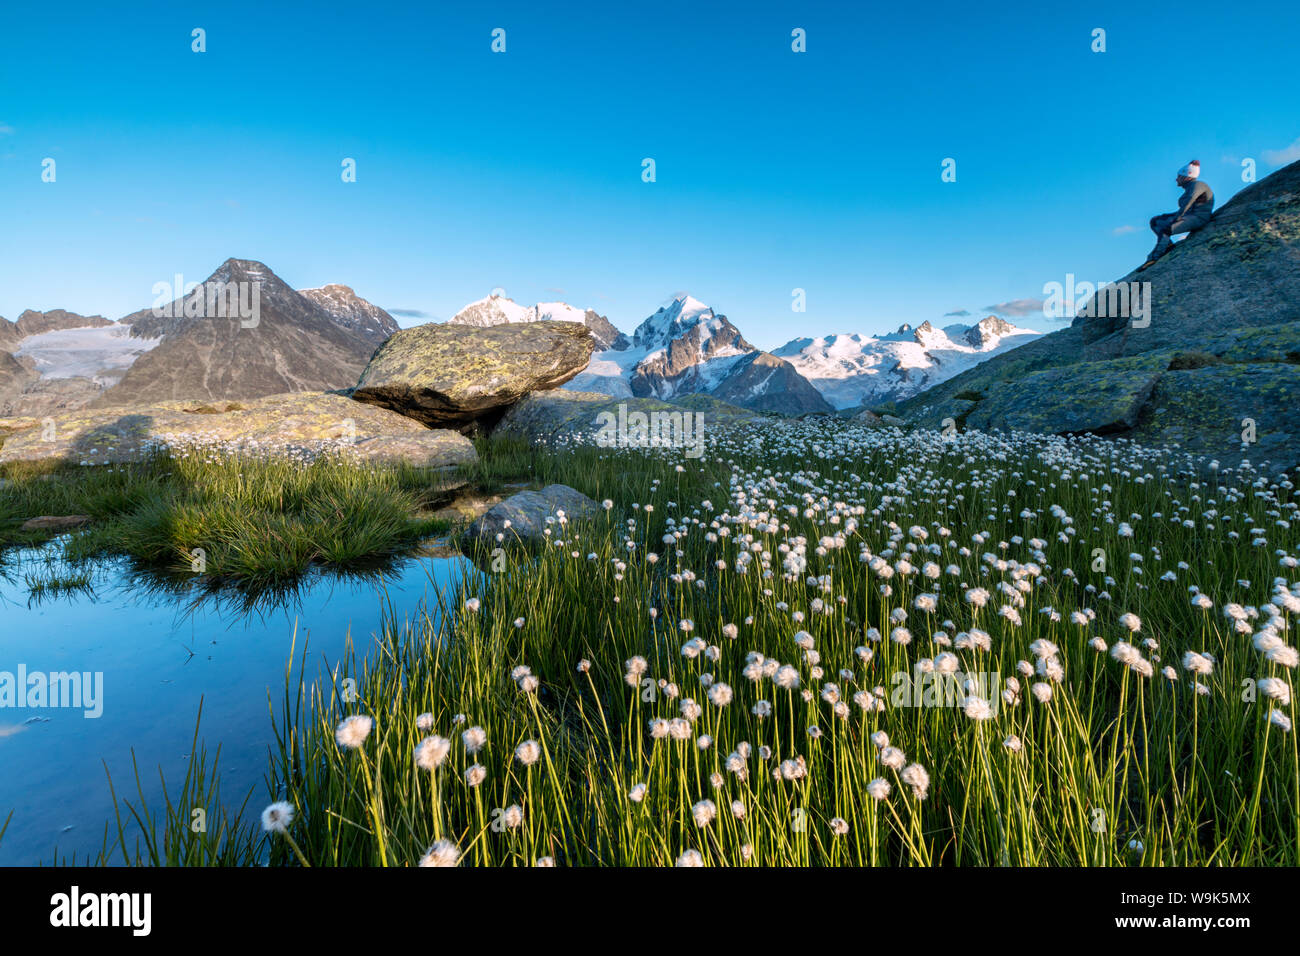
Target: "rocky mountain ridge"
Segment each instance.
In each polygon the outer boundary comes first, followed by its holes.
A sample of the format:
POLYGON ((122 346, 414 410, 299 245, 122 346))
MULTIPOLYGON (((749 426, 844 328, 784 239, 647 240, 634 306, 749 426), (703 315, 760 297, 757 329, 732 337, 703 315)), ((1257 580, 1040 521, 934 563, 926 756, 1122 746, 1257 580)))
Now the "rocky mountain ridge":
POLYGON ((1179 242, 1149 269, 1135 270, 1082 303, 1069 326, 992 359, 904 402, 899 412, 917 425, 1056 433, 1122 436, 1218 459, 1225 467, 1246 459, 1283 468, 1300 465, 1300 430, 1294 415, 1300 400, 1300 162, 1295 162, 1242 189, 1215 212, 1208 225, 1179 242))

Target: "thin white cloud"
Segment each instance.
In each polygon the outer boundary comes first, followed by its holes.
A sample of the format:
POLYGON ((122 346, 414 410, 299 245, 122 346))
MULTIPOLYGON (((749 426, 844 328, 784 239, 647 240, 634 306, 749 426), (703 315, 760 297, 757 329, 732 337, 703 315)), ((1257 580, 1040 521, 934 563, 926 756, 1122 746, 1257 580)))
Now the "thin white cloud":
POLYGON ((1300 138, 1298 138, 1282 150, 1264 150, 1262 155, 1266 162, 1280 166, 1289 164, 1300 159, 1300 138))
POLYGON ((1118 236, 1128 234, 1136 231, 1136 227, 1129 225, 1123 225, 1113 229, 1111 234, 1118 236))
POLYGON ((1025 298, 986 306, 983 311, 1014 316, 1026 316, 1041 311, 1044 304, 1044 300, 1025 298))

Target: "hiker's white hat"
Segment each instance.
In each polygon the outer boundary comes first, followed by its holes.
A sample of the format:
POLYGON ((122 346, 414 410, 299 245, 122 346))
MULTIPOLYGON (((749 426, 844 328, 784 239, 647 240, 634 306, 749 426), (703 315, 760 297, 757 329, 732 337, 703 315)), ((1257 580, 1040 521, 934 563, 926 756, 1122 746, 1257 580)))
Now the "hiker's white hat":
POLYGON ((1199 178, 1200 167, 1198 161, 1194 160, 1189 163, 1180 169, 1178 175, 1182 177, 1193 179, 1199 178))

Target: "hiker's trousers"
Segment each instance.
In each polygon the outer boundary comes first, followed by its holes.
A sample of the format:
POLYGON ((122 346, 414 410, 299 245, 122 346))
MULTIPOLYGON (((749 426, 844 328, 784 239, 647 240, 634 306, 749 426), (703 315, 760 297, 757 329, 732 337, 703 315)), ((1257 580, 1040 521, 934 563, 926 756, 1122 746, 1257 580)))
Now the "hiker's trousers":
POLYGON ((1148 259, 1153 260, 1163 255, 1172 245, 1172 235, 1188 233, 1198 230, 1207 224, 1212 215, 1212 211, 1200 212, 1201 207, 1209 204, 1198 204, 1181 217, 1177 212, 1155 216, 1150 221, 1150 227, 1157 237, 1157 242, 1148 259))

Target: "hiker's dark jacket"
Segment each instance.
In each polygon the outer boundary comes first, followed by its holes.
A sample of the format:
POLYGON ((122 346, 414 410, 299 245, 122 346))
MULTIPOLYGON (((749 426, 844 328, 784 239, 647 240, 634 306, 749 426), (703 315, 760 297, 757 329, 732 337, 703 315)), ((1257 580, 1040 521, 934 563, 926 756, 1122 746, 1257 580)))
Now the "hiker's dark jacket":
POLYGON ((1197 178, 1186 184, 1182 195, 1179 201, 1177 219, 1190 219, 1208 220, 1214 208, 1214 194, 1208 185, 1197 178))

